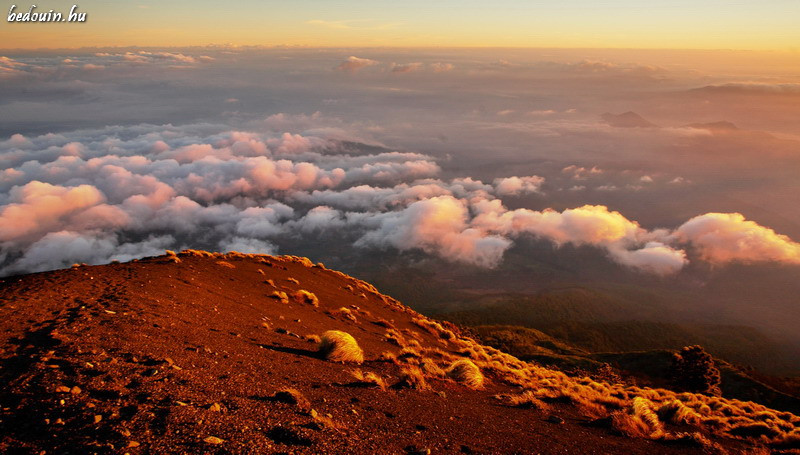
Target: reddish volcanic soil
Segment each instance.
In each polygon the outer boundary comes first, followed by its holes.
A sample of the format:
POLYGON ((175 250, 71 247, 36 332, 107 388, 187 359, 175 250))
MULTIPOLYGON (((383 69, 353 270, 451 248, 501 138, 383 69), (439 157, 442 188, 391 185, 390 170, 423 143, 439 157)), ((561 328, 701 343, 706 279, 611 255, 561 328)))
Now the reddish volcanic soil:
POLYGON ((382 319, 419 334, 422 345, 448 349, 446 344, 410 321, 417 314, 372 292, 364 292, 353 279, 318 266, 268 257, 205 257, 181 255, 180 264, 164 256, 122 264, 84 267, 3 279, 0 287, 0 453, 84 454, 89 453, 311 453, 402 454, 406 453, 635 454, 702 453, 701 449, 623 437, 606 428, 591 425, 571 405, 555 404, 550 412, 501 406, 492 395, 519 391, 489 376, 484 390, 472 390, 447 379, 429 380, 433 391, 369 388, 353 384, 352 369, 378 373, 390 385, 398 382, 400 366, 378 359, 382 352, 401 349, 385 340, 386 328, 375 323, 382 319), (316 344, 304 337, 333 329, 349 332, 363 349, 366 360, 362 366, 327 361, 316 354, 316 344), (283 303, 269 296, 274 290, 267 279, 286 292, 305 289, 319 297, 319 308, 306 303, 283 303), (295 388, 310 401, 310 408, 272 395, 284 388, 295 388), (353 309, 357 322, 330 313, 342 307, 353 309))

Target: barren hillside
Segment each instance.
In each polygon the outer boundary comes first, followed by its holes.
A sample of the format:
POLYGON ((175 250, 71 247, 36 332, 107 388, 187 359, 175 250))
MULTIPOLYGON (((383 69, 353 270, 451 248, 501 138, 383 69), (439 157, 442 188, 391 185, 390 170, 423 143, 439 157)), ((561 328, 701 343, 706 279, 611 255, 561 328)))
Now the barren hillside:
POLYGON ((800 447, 800 417, 754 404, 704 396, 594 382, 530 364, 463 337, 455 326, 444 326, 413 311, 368 284, 302 258, 210 253, 191 251, 125 263, 71 269, 0 279, 0 453, 309 453, 401 454, 406 453, 513 453, 574 454, 763 453, 800 447))

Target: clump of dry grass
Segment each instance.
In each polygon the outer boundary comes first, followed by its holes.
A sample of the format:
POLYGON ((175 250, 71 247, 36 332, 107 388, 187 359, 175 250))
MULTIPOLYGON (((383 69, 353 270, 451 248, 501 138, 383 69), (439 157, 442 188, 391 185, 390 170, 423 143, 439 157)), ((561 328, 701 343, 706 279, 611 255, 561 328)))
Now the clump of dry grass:
POLYGON ((399 352, 396 357, 398 361, 413 364, 418 364, 421 358, 422 358, 422 354, 416 349, 411 347, 403 347, 399 352))
POLYGON ((545 411, 550 409, 550 405, 549 405, 537 397, 533 391, 526 391, 521 394, 516 395, 504 394, 496 395, 493 397, 506 406, 535 409, 545 411))
POLYGON ((228 261, 220 260, 221 261, 216 261, 216 264, 223 267, 234 269, 236 268, 236 266, 228 261))
POLYGON ((209 258, 211 257, 215 257, 217 256, 213 253, 201 250, 188 249, 181 251, 179 254, 182 256, 205 257, 209 258))
POLYGON ((311 267, 314 265, 312 261, 306 257, 302 257, 290 255, 285 255, 275 258, 284 262, 291 262, 298 263, 306 267, 311 267))
POLYGON ((372 322, 373 324, 386 328, 391 329, 395 329, 395 327, 393 323, 382 318, 372 322))
POLYGON ((612 426, 617 430, 629 437, 651 439, 658 439, 664 435, 663 425, 656 414, 653 409, 653 403, 648 399, 640 397, 635 397, 630 408, 626 411, 619 411, 612 414, 612 426))
POLYGON ((277 287, 272 279, 268 279, 264 282, 272 287, 277 287))
POLYGON ((354 313, 349 309, 345 307, 340 307, 340 308, 331 312, 331 315, 335 316, 339 316, 357 323, 357 319, 354 313))
POLYGON ((384 351, 379 355, 378 360, 381 361, 386 362, 397 363, 397 357, 395 353, 388 351, 384 351))
POLYGON ((170 250, 165 250, 165 253, 169 262, 177 263, 181 263, 181 260, 174 251, 170 250))
POLYGON ((294 405, 302 411, 307 412, 311 411, 311 405, 309 400, 299 391, 293 388, 286 388, 274 393, 271 398, 273 401, 285 403, 294 405))
POLYGON ((399 347, 406 347, 406 341, 402 334, 395 329, 391 328, 391 329, 387 330, 384 336, 385 341, 389 342, 389 343, 399 347))
POLYGON ((662 405, 657 411, 658 416, 664 421, 670 422, 676 424, 698 425, 701 421, 701 416, 696 412, 676 399, 674 399, 662 405))
POLYGON ((419 367, 423 372, 426 376, 441 377, 446 377, 446 371, 436 364, 433 360, 429 358, 424 357, 419 360, 419 367))
POLYGON ((731 426, 727 433, 735 436, 757 438, 765 435, 768 438, 774 438, 782 434, 783 432, 769 424, 764 422, 752 422, 742 421, 731 426))
POLYGON ((285 280, 287 281, 294 284, 298 284, 299 286, 299 280, 298 280, 294 278, 290 277, 285 280))
POLYGON ((319 307, 319 300, 315 294, 311 292, 302 289, 295 292, 292 296, 296 302, 301 303, 309 304, 315 307, 319 307))
POLYGON ((423 372, 417 366, 406 366, 401 371, 399 381, 392 386, 395 388, 401 389, 406 388, 418 390, 430 390, 430 387, 425 379, 423 372))
POLYGON ((348 333, 334 330, 323 332, 319 346, 319 353, 328 360, 339 362, 345 362, 362 363, 364 359, 362 350, 358 345, 357 341, 348 333))
POLYGON ((270 299, 271 298, 278 300, 282 303, 287 304, 289 303, 289 298, 286 292, 280 291, 275 291, 270 295, 270 299))
POLYGON ((351 376, 356 380, 348 385, 360 387, 376 387, 385 391, 387 387, 386 383, 382 377, 373 372, 364 373, 359 368, 350 372, 351 376))
POLYGON ((311 343, 319 344, 321 342, 321 338, 318 335, 314 334, 309 334, 304 337, 305 340, 311 343))
POLYGON ((444 340, 448 340, 456 338, 456 336, 454 332, 446 328, 440 323, 424 317, 417 318, 413 318, 412 322, 435 336, 444 340))
POLYGON ((450 378, 471 388, 476 389, 483 387, 484 381, 484 377, 477 365, 468 359, 461 359, 452 363, 445 374, 450 378))

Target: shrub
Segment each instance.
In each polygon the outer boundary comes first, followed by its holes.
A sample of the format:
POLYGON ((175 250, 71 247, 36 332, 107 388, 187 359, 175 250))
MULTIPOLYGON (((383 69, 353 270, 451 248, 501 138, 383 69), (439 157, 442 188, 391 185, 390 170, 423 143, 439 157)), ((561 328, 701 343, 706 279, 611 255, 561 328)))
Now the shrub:
POLYGON ((700 415, 690 408, 685 405, 679 400, 672 400, 663 405, 658 409, 657 414, 664 420, 676 424, 682 424, 695 425, 700 423, 701 419, 700 415))
POLYGON ((518 395, 500 394, 493 397, 506 406, 535 409, 540 410, 549 410, 550 406, 538 398, 536 396, 532 391, 527 391, 518 395))
POLYGON ((720 386, 721 379, 719 370, 716 367, 713 358, 699 345, 685 347, 673 355, 673 359, 671 369, 671 377, 674 387, 679 390, 691 392, 708 394, 718 396, 721 394, 720 386))
POLYGON ((428 390, 431 388, 427 383, 421 370, 415 366, 409 366, 402 368, 399 381, 392 387, 401 389, 406 388, 418 390, 428 390))
POLYGON ((635 438, 658 439, 664 435, 663 426, 652 408, 652 402, 644 398, 638 397, 634 397, 632 405, 628 411, 618 411, 611 415, 611 426, 626 436, 635 438))
POLYGON ((368 387, 376 387, 382 390, 386 390, 386 384, 384 380, 380 376, 373 372, 364 373, 359 368, 350 372, 351 376, 355 379, 355 382, 349 384, 353 386, 368 387))
POLYGON ((362 363, 364 359, 362 350, 358 345, 356 340, 349 333, 333 330, 322 333, 319 349, 319 353, 328 360, 339 362, 345 362, 362 363))
POLYGON ((274 291, 270 296, 271 298, 279 300, 282 303, 289 303, 289 298, 287 294, 285 292, 281 291, 274 291))
POLYGON ((311 405, 309 401, 302 393, 295 389, 291 388, 286 388, 275 393, 271 398, 274 401, 295 405, 301 410, 307 412, 311 410, 311 405))
POLYGON ((432 360, 432 359, 423 357, 419 361, 419 366, 426 376, 445 377, 447 373, 432 360))
POLYGON ((447 377, 448 377, 471 388, 482 388, 484 381, 484 377, 479 368, 471 360, 465 359, 461 359, 454 362, 447 371, 447 377))
POLYGON ((395 353, 389 351, 385 351, 380 354, 378 360, 381 361, 395 363, 397 363, 397 358, 395 353))
POLYGON ((293 299, 299 303, 303 303, 310 304, 313 306, 318 307, 319 305, 319 301, 316 295, 308 291, 302 289, 297 291, 293 295, 293 299))
POLYGON ((372 322, 374 324, 385 328, 394 329, 395 327, 392 323, 382 318, 372 322))
POLYGON ((337 316, 344 317, 342 318, 348 319, 354 322, 358 322, 356 317, 351 310, 345 307, 342 307, 330 313, 335 316, 337 316))

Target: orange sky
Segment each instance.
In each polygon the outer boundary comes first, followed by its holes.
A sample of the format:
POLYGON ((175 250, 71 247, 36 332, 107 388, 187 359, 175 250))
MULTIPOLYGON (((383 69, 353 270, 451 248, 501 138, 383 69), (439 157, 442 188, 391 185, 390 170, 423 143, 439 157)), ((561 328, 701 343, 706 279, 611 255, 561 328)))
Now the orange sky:
MULTIPOLYGON (((0 29, 1 48, 44 48, 126 46, 191 46, 208 44, 330 46, 362 47, 377 46, 414 47, 460 46, 716 49, 751 49, 796 52, 800 45, 800 28, 795 25, 800 13, 800 2, 781 0, 753 2, 710 0, 702 2, 679 0, 649 4, 631 0, 612 0, 599 4, 585 0, 567 0, 558 3, 506 0, 489 3, 476 1, 396 2, 349 0, 332 5, 318 0, 302 0, 277 4, 252 0, 240 1, 231 6, 204 1, 140 2, 106 2, 88 0, 80 3, 79 11, 89 14, 85 23, 4 23, 0 29)), ((38 12, 70 10, 64 2, 38 1, 38 12)), ((15 11, 26 12, 31 4, 19 4, 15 11)), ((12 5, 6 3, 6 15, 12 5)))

